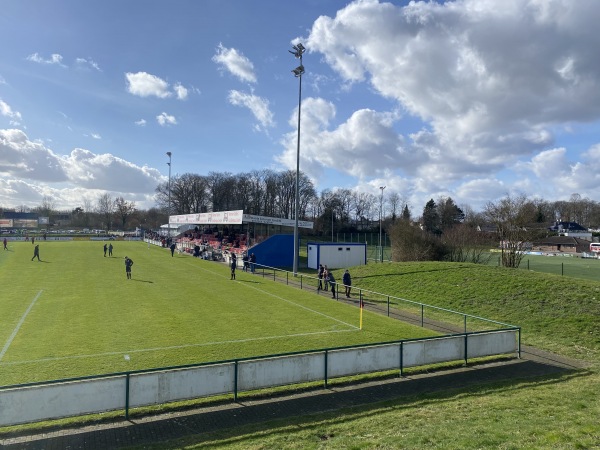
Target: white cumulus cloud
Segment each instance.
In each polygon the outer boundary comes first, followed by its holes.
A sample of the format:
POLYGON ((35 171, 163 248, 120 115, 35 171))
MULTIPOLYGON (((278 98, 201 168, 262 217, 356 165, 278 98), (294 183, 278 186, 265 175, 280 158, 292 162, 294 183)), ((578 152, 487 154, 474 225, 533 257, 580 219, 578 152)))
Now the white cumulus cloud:
POLYGON ((254 69, 253 63, 245 56, 237 50, 233 48, 227 48, 220 44, 217 48, 217 53, 213 56, 212 60, 227 71, 241 80, 241 81, 251 83, 257 83, 257 78, 254 69))
POLYGON ((162 112, 161 114, 156 116, 156 119, 160 126, 177 125, 177 121, 175 117, 166 113, 167 112, 162 112))
POLYGON ((125 74, 127 85, 128 92, 136 96, 145 97, 154 96, 160 98, 167 98, 173 95, 169 90, 169 83, 154 75, 142 72, 133 73, 129 72, 125 74))
POLYGON ((228 100, 232 105, 245 107, 249 109, 260 124, 259 129, 271 127, 274 125, 273 114, 270 110, 268 100, 253 94, 250 94, 235 90, 231 90, 228 96, 228 100))

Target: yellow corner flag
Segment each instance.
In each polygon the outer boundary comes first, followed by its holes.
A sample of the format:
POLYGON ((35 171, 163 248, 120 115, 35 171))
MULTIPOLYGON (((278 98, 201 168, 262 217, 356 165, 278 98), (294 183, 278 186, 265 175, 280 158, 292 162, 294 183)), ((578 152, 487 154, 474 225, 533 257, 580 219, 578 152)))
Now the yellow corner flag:
POLYGON ((363 311, 364 303, 362 297, 362 292, 360 297, 359 304, 360 314, 359 325, 359 329, 362 330, 363 316, 363 311))

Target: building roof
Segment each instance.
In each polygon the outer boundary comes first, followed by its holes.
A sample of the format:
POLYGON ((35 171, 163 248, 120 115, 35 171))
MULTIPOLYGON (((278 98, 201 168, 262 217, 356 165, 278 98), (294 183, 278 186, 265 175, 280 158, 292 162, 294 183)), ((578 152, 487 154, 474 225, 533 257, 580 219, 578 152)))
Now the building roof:
POLYGON ((584 227, 575 222, 556 222, 551 227, 550 225, 549 230, 560 232, 561 231, 586 231, 588 230, 584 227))
POLYGON ((19 212, 11 211, 4 211, 3 214, 3 218, 8 219, 38 219, 38 213, 19 212))
POLYGON ((555 246, 556 245, 571 245, 576 246, 585 245, 589 245, 591 242, 584 239, 570 236, 551 236, 545 238, 534 241, 533 244, 538 246, 543 245, 555 246))

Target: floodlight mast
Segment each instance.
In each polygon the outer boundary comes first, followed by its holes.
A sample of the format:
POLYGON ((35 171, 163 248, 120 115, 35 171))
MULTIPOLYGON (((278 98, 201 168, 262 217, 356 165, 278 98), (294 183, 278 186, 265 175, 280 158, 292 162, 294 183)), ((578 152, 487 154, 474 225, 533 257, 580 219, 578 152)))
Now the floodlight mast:
POLYGON ((301 103, 302 81, 302 75, 306 72, 302 63, 302 56, 306 49, 301 43, 292 46, 293 50, 287 50, 300 60, 300 65, 291 71, 295 77, 299 78, 298 114, 297 139, 296 169, 295 192, 295 212, 294 235, 293 270, 293 276, 296 277, 298 272, 299 248, 299 232, 298 228, 299 206, 299 192, 300 162, 300 140, 301 118, 301 103))
POLYGON ((382 236, 382 226, 383 196, 383 192, 386 187, 387 186, 380 186, 381 194, 380 200, 379 223, 379 244, 380 258, 380 262, 383 262, 383 257, 382 236))
POLYGON ((166 152, 166 154, 169 158, 169 162, 166 164, 169 166, 168 185, 168 205, 167 207, 168 221, 169 226, 168 231, 170 237, 170 223, 171 201, 171 162, 172 152, 168 151, 170 152, 166 152))

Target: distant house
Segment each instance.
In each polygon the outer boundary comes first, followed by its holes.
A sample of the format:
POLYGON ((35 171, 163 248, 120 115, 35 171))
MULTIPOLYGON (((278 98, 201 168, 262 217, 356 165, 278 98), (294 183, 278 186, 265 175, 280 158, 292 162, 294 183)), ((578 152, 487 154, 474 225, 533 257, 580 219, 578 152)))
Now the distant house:
POLYGON ((538 251, 556 253, 579 253, 588 252, 590 247, 590 241, 576 237, 570 236, 551 236, 532 242, 532 251, 538 251))
POLYGON ((584 227, 575 222, 556 222, 548 228, 551 231, 558 233, 559 236, 563 236, 574 237, 591 241, 592 239, 592 232, 588 230, 584 227))
POLYGON ((558 221, 548 228, 552 231, 561 232, 570 232, 568 231, 576 232, 587 231, 587 229, 575 222, 558 222, 558 221))

